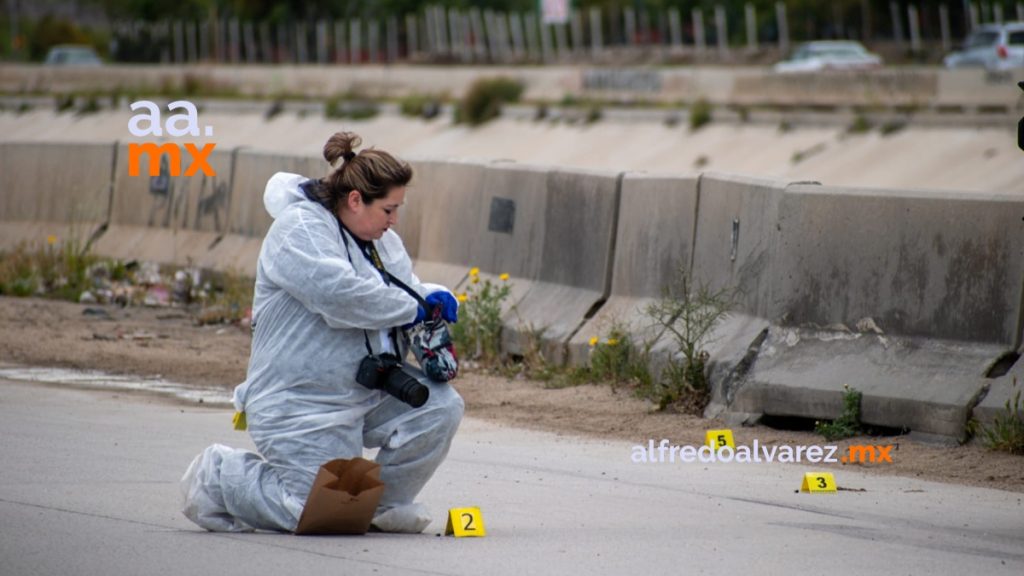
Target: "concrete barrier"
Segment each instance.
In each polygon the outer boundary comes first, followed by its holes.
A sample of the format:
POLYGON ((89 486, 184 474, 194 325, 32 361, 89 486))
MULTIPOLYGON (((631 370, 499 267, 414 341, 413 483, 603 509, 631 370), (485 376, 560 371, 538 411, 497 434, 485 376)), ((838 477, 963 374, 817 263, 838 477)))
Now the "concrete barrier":
MULTIPOLYGON (((484 175, 483 187, 476 194, 481 196, 475 223, 461 228, 470 240, 470 265, 480 269, 479 280, 504 284, 499 275, 508 274, 509 296, 503 303, 504 343, 510 350, 520 351, 516 336, 521 325, 518 305, 538 280, 543 259, 544 235, 550 169, 511 163, 494 163, 487 165, 484 175)), ((470 292, 473 279, 467 277, 455 288, 459 292, 470 292)))
POLYGON ((988 381, 989 389, 980 403, 972 410, 972 416, 981 426, 992 426, 997 418, 1006 423, 1012 417, 1010 412, 1016 410, 1024 410, 1024 363, 1019 358, 1008 372, 1001 377, 988 381))
POLYGON ((993 107, 1004 108, 1008 111, 1020 110, 1024 97, 1016 86, 1015 71, 988 72, 982 68, 945 70, 939 73, 935 106, 959 106, 969 108, 993 107))
POLYGON ((51 234, 62 240, 70 238, 86 243, 98 231, 109 215, 111 180, 115 162, 116 150, 112 144, 70 144, 9 142, 0 145, 0 249, 11 248, 22 242, 45 242, 51 234))
MULTIPOLYGON (((485 278, 509 272, 514 288, 505 317, 505 341, 512 353, 523 352, 527 332, 543 331, 543 350, 553 362, 586 360, 588 338, 602 335, 613 318, 640 321, 639 307, 657 297, 682 263, 697 283, 739 289, 736 308, 704 347, 711 354, 712 410, 824 419, 839 416, 845 384, 861 391, 863 423, 963 439, 969 416, 988 423, 1014 393, 1013 379, 1024 377, 1019 362, 1002 378, 986 379, 994 361, 1022 346, 1024 323, 1024 196, 851 189, 774 182, 709 173, 697 178, 557 170, 504 163, 415 161, 416 179, 402 232, 413 234, 420 278, 460 289, 470 266, 479 266, 485 278)), ((219 150, 209 159, 218 177, 171 177, 166 188, 151 188, 149 176, 127 177, 127 149, 106 145, 0 144, 0 239, 4 247, 86 223, 90 232, 108 221, 108 230, 93 244, 98 254, 254 272, 258 250, 270 221, 261 201, 266 179, 280 170, 320 177, 328 168, 320 158, 219 150)), ((654 350, 664 356, 676 352, 663 335, 654 350)))
POLYGON ((485 223, 481 221, 483 210, 483 195, 486 167, 482 164, 466 162, 416 161, 413 165, 416 184, 415 192, 419 197, 418 217, 420 229, 415 270, 421 280, 455 288, 463 281, 474 259, 474 244, 485 223))
POLYGON ((1024 196, 846 189, 796 185, 787 190, 780 211, 780 264, 776 290, 783 296, 781 304, 792 323, 844 324, 851 327, 865 317, 871 317, 884 332, 956 340, 996 343, 1012 348, 1018 346, 1021 303, 1021 280, 1024 276, 1024 196))
POLYGON ((729 103, 743 105, 777 105, 791 107, 795 105, 846 106, 924 106, 933 102, 938 92, 938 70, 911 67, 910 69, 890 69, 867 72, 840 72, 805 74, 779 74, 768 72, 758 75, 740 75, 736 79, 729 103))
POLYGON ((556 101, 569 94, 595 98, 652 100, 666 103, 704 99, 716 105, 843 106, 1012 106, 1019 100, 1011 72, 990 73, 974 70, 947 70, 930 67, 892 67, 873 71, 802 74, 776 74, 762 67, 640 67, 596 68, 588 66, 439 66, 405 65, 334 67, 328 75, 319 65, 168 65, 162 66, 119 64, 90 69, 0 63, 0 90, 6 93, 106 92, 116 88, 130 94, 199 87, 203 91, 235 91, 241 95, 271 97, 300 88, 307 96, 324 97, 356 92, 370 96, 398 97, 413 93, 461 95, 477 78, 500 76, 515 78, 525 83, 525 99, 556 101))
POLYGON ((676 273, 681 269, 689 270, 693 249, 693 235, 697 219, 698 179, 693 176, 674 176, 628 173, 623 176, 619 205, 610 296, 598 311, 572 338, 569 345, 569 362, 576 366, 587 362, 590 338, 606 338, 613 326, 625 328, 636 343, 657 341, 662 331, 652 327, 644 313, 645 307, 660 297, 664 288, 676 279, 676 273))
POLYGON ((741 362, 751 346, 769 326, 769 319, 779 316, 772 299, 771 272, 777 261, 779 207, 786 183, 714 173, 704 173, 699 180, 699 208, 691 276, 696 285, 703 285, 713 291, 725 290, 734 291, 730 296, 734 301, 729 314, 709 335, 705 348, 709 354, 708 369, 713 391, 707 414, 714 415, 724 409, 735 381, 729 375, 741 362))
POLYGON ((207 259, 218 268, 236 270, 249 276, 255 276, 257 260, 262 241, 272 221, 264 206, 263 196, 267 182, 272 175, 282 171, 305 175, 316 179, 329 173, 329 166, 321 157, 275 154, 243 149, 238 150, 235 157, 234 177, 232 181, 226 233, 207 255, 207 259))
POLYGON ((537 282, 532 285, 519 303, 515 326, 506 325, 511 336, 510 345, 512 352, 521 352, 527 332, 542 333, 542 344, 549 360, 559 363, 565 361, 567 344, 583 323, 609 295, 621 182, 621 175, 609 172, 553 170, 548 176, 541 265, 537 282))
POLYGON ((862 391, 862 422, 963 439, 968 416, 986 387, 985 372, 1001 354, 1020 345, 1021 293, 1024 275, 1024 199, 1012 196, 840 189, 794 185, 785 192, 780 208, 778 260, 772 271, 773 290, 787 327, 772 327, 751 370, 735 394, 732 411, 832 419, 840 412, 844 384, 862 391))
MULTIPOLYGON (((481 164, 423 161, 415 165, 418 183, 415 188, 419 203, 421 235, 419 244, 420 256, 415 269, 422 280, 441 283, 458 292, 469 292, 471 280, 466 273, 474 266, 480 270, 480 279, 500 283, 500 274, 508 274, 511 291, 504 304, 506 335, 514 333, 519 326, 519 317, 515 308, 539 278, 543 258, 545 210, 547 205, 549 169, 508 163, 481 164)), ((508 339, 506 344, 513 345, 514 339, 508 339)))
POLYGON ((230 197, 233 153, 229 150, 214 149, 206 159, 216 175, 199 174, 183 176, 189 164, 187 158, 183 158, 181 175, 154 177, 148 175, 146 163, 141 164, 141 175, 129 176, 128 144, 119 144, 114 180, 109 226, 93 247, 98 254, 123 260, 136 259, 183 266, 191 263, 209 267, 214 264, 206 258, 210 248, 227 229, 227 213, 230 197))
POLYGON ((406 251, 414 262, 419 258, 419 238, 421 231, 421 216, 423 204, 432 200, 426 191, 421 188, 420 183, 423 179, 416 166, 416 162, 406 158, 401 158, 409 162, 413 169, 413 178, 406 190, 405 203, 398 211, 398 223, 393 229, 398 233, 404 244, 406 251))

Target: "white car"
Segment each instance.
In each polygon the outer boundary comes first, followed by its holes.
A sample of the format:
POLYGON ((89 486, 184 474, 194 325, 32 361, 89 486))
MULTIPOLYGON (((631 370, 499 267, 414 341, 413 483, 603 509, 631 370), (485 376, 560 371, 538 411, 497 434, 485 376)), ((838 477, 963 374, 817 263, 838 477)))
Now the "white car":
POLYGON ((813 72, 831 70, 859 70, 879 68, 882 64, 882 58, 868 51, 861 43, 853 41, 814 41, 802 45, 795 51, 789 59, 775 64, 774 71, 782 73, 813 72))
POLYGON ((1024 67, 1024 22, 1013 22, 1000 25, 991 24, 982 26, 969 35, 962 50, 951 53, 944 58, 944 65, 948 68, 981 67, 991 70, 1003 70, 1024 67))
POLYGON ((44 64, 50 66, 87 67, 102 66, 102 61, 91 46, 79 45, 58 45, 53 47, 48 52, 44 64))

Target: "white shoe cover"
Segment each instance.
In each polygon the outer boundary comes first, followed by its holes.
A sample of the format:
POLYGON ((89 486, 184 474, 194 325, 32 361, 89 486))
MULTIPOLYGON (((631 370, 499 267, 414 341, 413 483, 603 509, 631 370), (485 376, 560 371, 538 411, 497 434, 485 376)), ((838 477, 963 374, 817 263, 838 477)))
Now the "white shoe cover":
POLYGON ((191 463, 180 482, 180 488, 182 499, 182 512, 187 518, 206 530, 218 532, 252 532, 253 528, 228 514, 223 508, 223 502, 215 501, 207 491, 204 485, 206 478, 210 473, 209 466, 204 457, 209 449, 196 457, 191 463))
POLYGON ((432 518, 427 508, 418 502, 391 508, 377 514, 372 521, 372 526, 382 532, 399 533, 421 533, 431 522, 432 518))

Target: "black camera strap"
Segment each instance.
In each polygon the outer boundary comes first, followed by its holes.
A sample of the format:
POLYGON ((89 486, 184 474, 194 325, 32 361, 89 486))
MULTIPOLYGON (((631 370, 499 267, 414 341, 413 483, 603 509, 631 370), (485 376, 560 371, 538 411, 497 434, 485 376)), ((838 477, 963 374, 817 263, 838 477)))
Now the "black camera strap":
MULTIPOLYGON (((354 243, 359 247, 362 254, 381 275, 387 285, 393 284, 413 297, 425 312, 429 312, 431 308, 424 298, 410 287, 386 270, 380 257, 372 241, 366 242, 359 241, 338 218, 339 225, 342 232, 346 253, 350 262, 354 266, 346 235, 351 236, 354 243)), ((397 352, 398 349, 397 340, 394 327, 388 333, 397 352)), ((369 355, 373 355, 367 332, 363 330, 365 344, 369 355)))

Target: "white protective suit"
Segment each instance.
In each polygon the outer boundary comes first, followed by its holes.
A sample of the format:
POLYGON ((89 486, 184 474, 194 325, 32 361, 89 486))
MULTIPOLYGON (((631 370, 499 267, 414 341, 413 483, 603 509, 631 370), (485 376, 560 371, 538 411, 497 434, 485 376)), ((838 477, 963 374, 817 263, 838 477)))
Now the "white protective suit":
MULTIPOLYGON (((429 401, 416 410, 382 391, 367 389, 354 380, 359 362, 367 355, 364 328, 376 354, 392 348, 386 330, 415 320, 418 303, 401 289, 385 284, 380 274, 363 255, 350 236, 343 237, 336 217, 319 204, 308 199, 298 186, 308 178, 279 172, 267 184, 263 202, 274 220, 263 243, 258 261, 253 310, 254 332, 246 382, 234 389, 235 408, 246 413, 248 428, 260 454, 212 444, 194 460, 182 480, 185 515, 198 525, 212 531, 295 530, 318 467, 331 459, 361 456, 364 447, 380 447, 377 458, 385 488, 373 525, 384 531, 420 532, 430 521, 429 514, 413 500, 445 457, 463 413, 463 400, 449 384, 432 382, 407 363, 405 368, 429 387, 429 401)), ((422 284, 413 274, 410 260, 397 233, 389 230, 375 245, 387 270, 424 296, 442 287, 422 284)))

